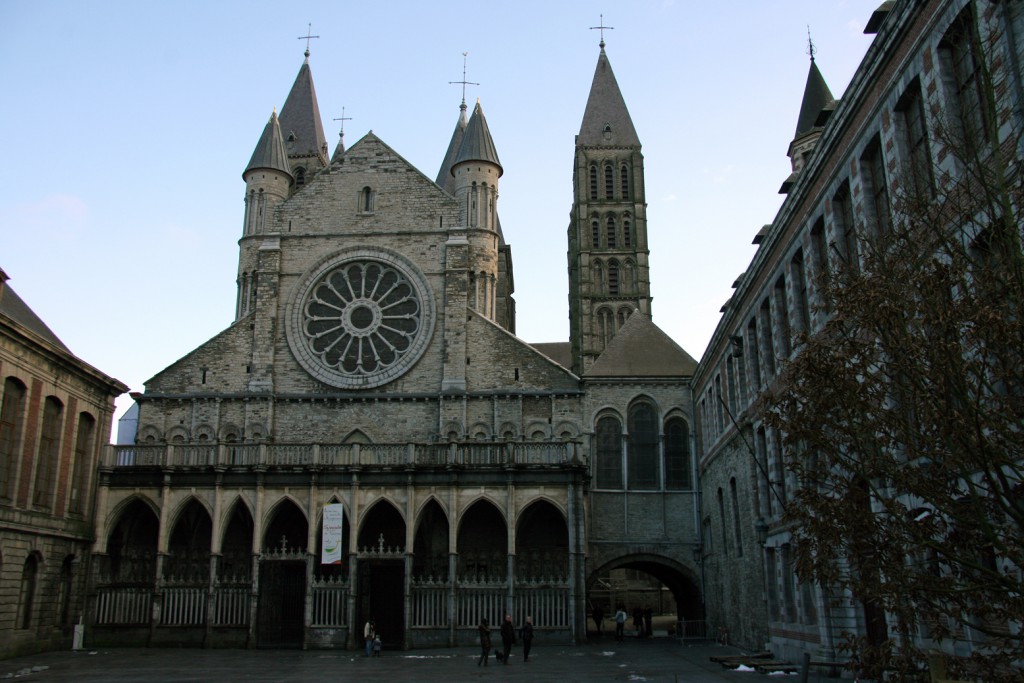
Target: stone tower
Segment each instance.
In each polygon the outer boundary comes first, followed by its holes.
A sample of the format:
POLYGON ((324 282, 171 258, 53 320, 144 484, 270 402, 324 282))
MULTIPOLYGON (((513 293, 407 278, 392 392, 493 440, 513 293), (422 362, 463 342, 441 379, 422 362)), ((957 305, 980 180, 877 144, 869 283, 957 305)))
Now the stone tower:
POLYGON ((651 307, 645 196, 641 145, 604 48, 603 40, 580 131, 576 138, 575 164, 573 177, 574 199, 568 232, 569 308, 573 372, 583 375, 634 311, 650 317, 651 307))

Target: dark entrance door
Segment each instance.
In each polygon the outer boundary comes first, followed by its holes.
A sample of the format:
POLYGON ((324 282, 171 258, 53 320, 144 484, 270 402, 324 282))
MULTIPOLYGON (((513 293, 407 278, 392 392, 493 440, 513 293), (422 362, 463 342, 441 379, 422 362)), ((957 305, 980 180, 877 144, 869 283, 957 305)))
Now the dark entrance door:
POLYGON ((362 627, 368 619, 374 619, 384 647, 397 649, 402 647, 404 640, 404 561, 372 560, 362 560, 360 564, 360 574, 359 591, 362 616, 359 627, 357 643, 361 644, 362 627))
POLYGON ((300 561, 265 561, 260 564, 257 639, 258 647, 285 648, 301 647, 303 643, 304 625, 304 611, 306 584, 306 564, 300 561))

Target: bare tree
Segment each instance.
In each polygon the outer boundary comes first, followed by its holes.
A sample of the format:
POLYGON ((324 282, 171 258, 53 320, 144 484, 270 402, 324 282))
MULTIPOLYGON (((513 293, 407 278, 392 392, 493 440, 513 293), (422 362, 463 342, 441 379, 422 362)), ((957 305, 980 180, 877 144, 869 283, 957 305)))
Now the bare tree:
POLYGON ((970 657, 949 661, 951 674, 993 681, 1020 680, 1024 649, 1024 311, 1024 255, 1020 246, 1024 197, 1019 131, 1011 130, 1007 98, 1012 89, 992 77, 977 34, 969 36, 979 91, 972 111, 958 111, 936 128, 944 162, 940 168, 901 168, 887 228, 858 238, 858 252, 819 283, 828 302, 828 322, 801 342, 801 350, 759 406, 767 423, 782 431, 788 466, 800 482, 783 520, 794 525, 796 568, 803 580, 815 580, 835 603, 856 606, 862 625, 859 635, 848 633, 845 646, 862 672, 896 671, 908 677, 921 670, 928 651, 968 642, 970 657))

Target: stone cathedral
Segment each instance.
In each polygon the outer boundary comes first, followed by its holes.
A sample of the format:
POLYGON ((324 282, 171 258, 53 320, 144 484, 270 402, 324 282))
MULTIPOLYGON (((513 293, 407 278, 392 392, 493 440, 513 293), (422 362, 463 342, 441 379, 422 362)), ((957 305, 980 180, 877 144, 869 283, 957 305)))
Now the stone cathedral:
POLYGON ((138 420, 134 444, 115 447, 101 468, 87 616, 91 641, 257 647, 355 647, 361 643, 363 622, 373 618, 388 648, 475 644, 477 623, 531 617, 546 639, 576 642, 584 639, 595 581, 613 569, 634 568, 657 578, 671 591, 680 618, 701 620, 698 511, 689 384, 697 363, 653 323, 642 147, 602 43, 576 142, 568 236, 570 340, 534 345, 517 337, 513 253, 516 226, 500 223, 499 187, 504 168, 481 105, 463 106, 435 178, 416 168, 371 131, 352 145, 328 149, 307 53, 282 107, 270 117, 243 172, 245 200, 238 255, 236 315, 219 334, 153 376, 137 396, 138 420), (324 536, 324 510, 342 510, 340 540, 324 536), (340 561, 323 563, 325 549, 340 543, 340 561))

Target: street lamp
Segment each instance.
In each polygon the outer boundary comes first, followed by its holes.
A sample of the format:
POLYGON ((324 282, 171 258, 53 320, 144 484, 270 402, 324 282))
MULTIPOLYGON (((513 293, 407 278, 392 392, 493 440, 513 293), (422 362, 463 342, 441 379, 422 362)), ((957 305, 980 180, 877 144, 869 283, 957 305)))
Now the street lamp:
POLYGON ((763 517, 759 517, 755 524, 755 530, 759 545, 764 547, 767 541, 769 526, 766 522, 763 517))

